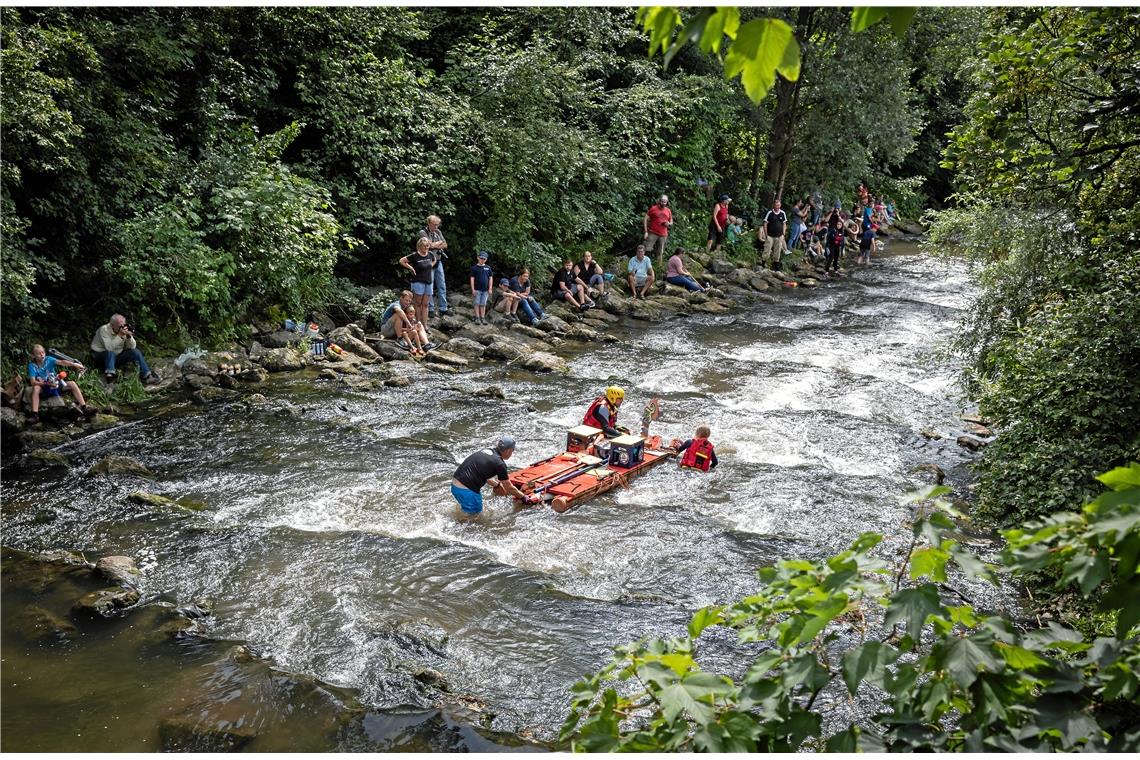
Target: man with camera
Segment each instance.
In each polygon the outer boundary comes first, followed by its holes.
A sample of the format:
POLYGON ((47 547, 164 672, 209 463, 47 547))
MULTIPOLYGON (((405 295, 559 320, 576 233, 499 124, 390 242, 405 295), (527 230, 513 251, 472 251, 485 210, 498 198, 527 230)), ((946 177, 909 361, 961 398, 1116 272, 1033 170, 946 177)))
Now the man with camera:
POLYGON ((102 326, 96 331, 91 343, 91 349, 94 367, 101 367, 108 382, 114 381, 118 367, 133 362, 138 367, 140 378, 148 385, 160 383, 160 377, 148 367, 141 352, 137 348, 134 332, 126 323, 125 317, 120 314, 113 314, 108 323, 102 326))
POLYGON ((447 248, 447 243, 440 229, 441 218, 434 214, 427 217, 425 227, 420 230, 419 237, 429 239, 429 251, 434 257, 436 261, 433 271, 433 287, 431 296, 429 300, 429 306, 435 306, 432 310, 432 316, 444 316, 448 313, 447 290, 444 269, 444 262, 448 259, 447 248))

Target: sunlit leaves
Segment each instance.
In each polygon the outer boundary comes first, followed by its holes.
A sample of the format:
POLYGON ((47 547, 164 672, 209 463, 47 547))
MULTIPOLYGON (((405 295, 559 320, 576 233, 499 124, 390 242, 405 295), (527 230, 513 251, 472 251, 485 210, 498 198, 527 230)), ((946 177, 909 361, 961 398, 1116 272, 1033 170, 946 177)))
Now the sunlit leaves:
POLYGON ((725 58, 725 72, 727 77, 732 78, 739 75, 747 96, 755 102, 761 101, 774 84, 777 72, 788 80, 798 80, 800 69, 800 50, 792 29, 787 23, 779 19, 763 18, 750 21, 741 26, 734 41, 725 58))
POLYGON ((911 639, 916 639, 928 616, 938 612, 940 604, 937 588, 930 584, 924 584, 917 588, 902 589, 890 597, 883 624, 890 627, 902 623, 911 639))
POLYGON ((913 7, 857 7, 852 10, 851 27, 852 32, 860 32, 877 23, 884 18, 888 18, 895 34, 900 37, 904 35, 914 16, 917 9, 913 7))

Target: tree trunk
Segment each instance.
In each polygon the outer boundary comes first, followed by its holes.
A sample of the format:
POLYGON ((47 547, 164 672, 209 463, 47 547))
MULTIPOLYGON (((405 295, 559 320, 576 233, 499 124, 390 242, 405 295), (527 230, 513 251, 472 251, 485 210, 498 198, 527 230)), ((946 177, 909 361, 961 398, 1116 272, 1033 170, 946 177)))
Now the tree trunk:
POLYGON ((782 195, 784 183, 792 157, 793 139, 799 101, 799 91, 807 61, 808 50, 807 41, 813 32, 812 25, 816 9, 802 6, 798 10, 795 28, 801 49, 801 77, 792 83, 778 76, 776 86, 776 106, 767 150, 763 189, 765 207, 770 207, 774 199, 782 195))

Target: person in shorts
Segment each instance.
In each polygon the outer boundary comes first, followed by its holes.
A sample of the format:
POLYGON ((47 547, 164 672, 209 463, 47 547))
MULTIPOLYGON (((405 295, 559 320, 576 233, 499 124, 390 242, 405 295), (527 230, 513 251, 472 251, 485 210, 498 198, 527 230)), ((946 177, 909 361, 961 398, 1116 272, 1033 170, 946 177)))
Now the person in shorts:
POLYGON ((400 293, 399 299, 388 306, 381 319, 381 336, 387 339, 395 339, 400 347, 410 351, 414 355, 419 355, 435 347, 430 342, 423 325, 415 319, 415 313, 412 307, 413 295, 411 291, 405 290, 400 293))
POLYGON ((583 311, 594 306, 594 302, 588 298, 584 285, 574 272, 574 263, 568 258, 564 263, 563 268, 556 272, 552 284, 552 295, 555 299, 564 301, 583 311))
POLYGON ((593 257, 592 251, 585 251, 581 262, 575 265, 575 273, 581 283, 585 285, 590 296, 604 295, 605 287, 604 269, 593 257))
POLYGON ((643 218, 643 241, 650 252, 656 251, 658 265, 662 264, 665 249, 670 229, 673 224, 673 216, 669 204, 669 197, 662 193, 657 203, 649 208, 643 218))
POLYGON ((649 289, 655 280, 655 276, 652 265, 652 260, 645 255, 645 248, 644 244, 639 244, 636 249, 635 255, 630 259, 627 267, 629 287, 633 298, 646 299, 649 289))
POLYGON ((725 232, 728 221, 728 207, 732 200, 730 196, 722 193, 712 211, 708 231, 707 251, 719 250, 725 240, 725 232))
POLYGON ((430 241, 425 237, 421 237, 417 242, 417 250, 399 260, 399 264, 413 272, 411 287, 417 318, 422 323, 426 324, 429 316, 429 304, 433 291, 433 281, 436 259, 430 250, 430 241))
POLYGON ((451 492, 459 507, 459 518, 463 520, 478 519, 483 513, 483 499, 481 491, 484 486, 490 484, 493 489, 501 485, 507 494, 526 501, 526 496, 510 482, 505 461, 511 457, 515 448, 515 440, 509 436, 502 436, 493 449, 483 449, 468 456, 455 470, 451 486, 451 492))
POLYGON ((491 268, 487 263, 489 253, 484 250, 478 253, 476 264, 471 267, 469 279, 471 289, 475 324, 486 325, 486 310, 490 295, 493 273, 491 268))

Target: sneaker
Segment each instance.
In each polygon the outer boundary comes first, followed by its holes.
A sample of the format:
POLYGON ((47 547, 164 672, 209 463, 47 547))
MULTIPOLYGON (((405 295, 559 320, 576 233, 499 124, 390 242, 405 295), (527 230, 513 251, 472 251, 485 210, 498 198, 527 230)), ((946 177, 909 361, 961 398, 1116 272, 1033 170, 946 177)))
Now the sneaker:
POLYGON ((531 320, 531 326, 533 326, 537 327, 539 324, 540 320, 537 318, 531 320))
POLYGON ((26 425, 34 425, 39 423, 40 419, 38 413, 31 413, 26 418, 26 425))
POLYGON ((108 383, 113 383, 116 378, 116 372, 105 371, 103 374, 104 381, 108 383))
POLYGON ((428 342, 424 347, 425 352, 426 351, 430 351, 436 348, 436 345, 432 342, 428 342))
POLYGON ((90 418, 97 414, 98 410, 94 407, 90 405, 86 404, 79 408, 81 412, 85 417, 90 418))
POLYGON ((161 379, 156 372, 152 371, 143 379, 144 385, 154 385, 160 383, 161 379))
POLYGON ((396 341, 396 345, 400 348, 406 350, 410 350, 411 346, 405 338, 401 338, 396 341))

